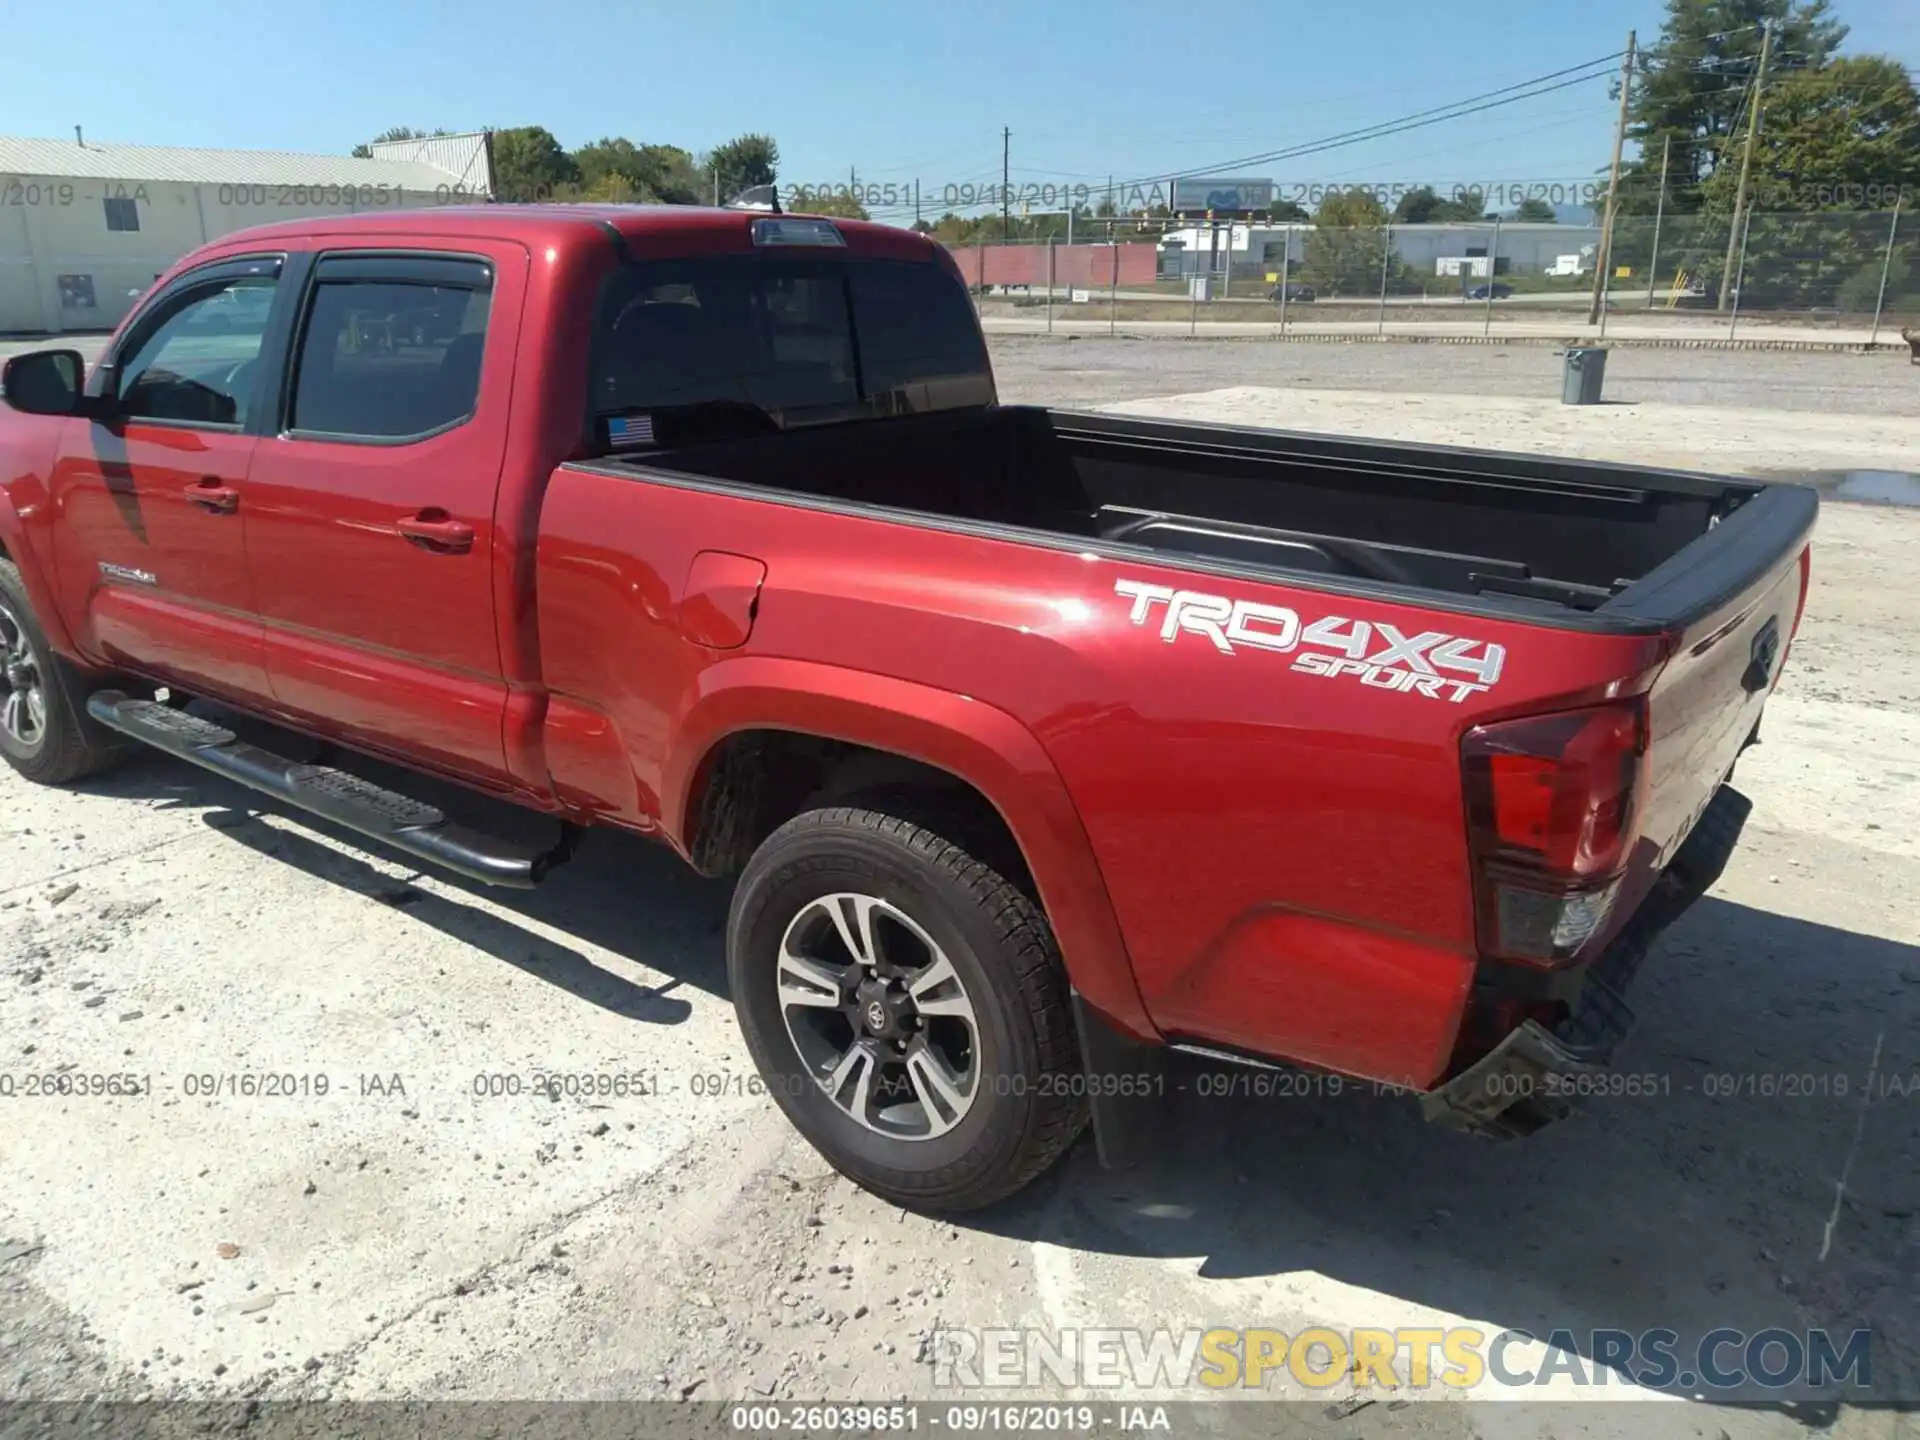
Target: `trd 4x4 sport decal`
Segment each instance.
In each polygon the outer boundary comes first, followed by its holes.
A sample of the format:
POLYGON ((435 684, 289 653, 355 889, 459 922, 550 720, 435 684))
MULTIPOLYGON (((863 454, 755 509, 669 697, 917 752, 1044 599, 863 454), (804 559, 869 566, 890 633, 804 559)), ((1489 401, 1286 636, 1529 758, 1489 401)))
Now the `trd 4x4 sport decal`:
POLYGON ((1498 681, 1504 664, 1505 648, 1495 643, 1430 631, 1408 636, 1390 624, 1330 614, 1303 625, 1299 614, 1291 608, 1121 579, 1115 583, 1116 594, 1131 601, 1129 620, 1136 625, 1148 625, 1156 606, 1166 606, 1159 627, 1160 638, 1171 645, 1182 632, 1206 637, 1222 654, 1234 655, 1240 645, 1283 654, 1297 651, 1290 669, 1325 678, 1356 677, 1366 686, 1459 703, 1471 695, 1489 691, 1498 681))

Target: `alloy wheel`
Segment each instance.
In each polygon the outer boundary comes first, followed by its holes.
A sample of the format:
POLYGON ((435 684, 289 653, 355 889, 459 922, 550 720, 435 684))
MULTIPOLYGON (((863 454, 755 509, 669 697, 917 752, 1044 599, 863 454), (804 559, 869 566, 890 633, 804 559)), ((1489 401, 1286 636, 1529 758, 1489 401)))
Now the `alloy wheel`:
POLYGON ((0 729, 19 746, 30 748, 37 746, 45 735, 47 724, 47 697, 43 669, 33 649, 21 619, 4 603, 0 603, 0 729))
POLYGON ((788 1034, 806 1069, 835 1105, 864 1128, 892 1138, 914 1141, 933 1139, 950 1131, 969 1112, 980 1087, 980 1032, 974 1004, 950 959, 924 928, 894 904, 873 895, 843 892, 819 897, 800 908, 782 936, 777 971, 778 1001, 788 1034))

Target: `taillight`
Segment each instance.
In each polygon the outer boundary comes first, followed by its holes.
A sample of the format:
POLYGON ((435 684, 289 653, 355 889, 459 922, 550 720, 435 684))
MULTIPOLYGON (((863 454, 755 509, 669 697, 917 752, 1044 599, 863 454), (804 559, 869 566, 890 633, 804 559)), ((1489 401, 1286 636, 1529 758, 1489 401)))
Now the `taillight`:
POLYGON ((1644 698, 1614 704, 1479 726, 1465 734, 1462 752, 1479 937, 1482 952, 1505 959, 1551 967, 1573 961, 1607 922, 1637 832, 1646 773, 1647 728, 1644 698))

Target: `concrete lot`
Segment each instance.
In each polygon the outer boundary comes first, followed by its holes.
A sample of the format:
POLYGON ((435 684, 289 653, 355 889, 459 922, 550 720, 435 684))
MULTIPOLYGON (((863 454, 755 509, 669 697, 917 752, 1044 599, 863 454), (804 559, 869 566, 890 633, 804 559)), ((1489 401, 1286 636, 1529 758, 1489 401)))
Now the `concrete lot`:
MULTIPOLYGON (((1920 1396, 1920 511, 1833 503, 1823 514, 1809 614, 1759 746, 1740 765, 1756 813, 1726 878, 1661 944, 1637 999, 1643 1023, 1620 1062, 1657 1093, 1607 1102, 1519 1147, 1440 1135, 1386 1096, 1202 1099, 1189 1073, 1164 1161, 1146 1174, 1109 1176, 1084 1146, 1028 1195, 956 1226, 900 1213, 839 1181, 758 1097, 725 995, 720 935, 728 894, 640 841, 603 837, 530 896, 485 893, 358 850, 191 768, 152 758, 66 793, 0 780, 0 1072, 15 1088, 0 1104, 0 1397, 543 1398, 939 1397, 921 1343, 938 1326, 1437 1326, 1675 1329, 1684 1349, 1713 1327, 1874 1327, 1873 1386, 1880 1398, 1920 1396), (644 1097, 533 1099, 534 1073, 648 1076, 644 1097), (151 1076, 151 1095, 28 1097, 27 1076, 151 1076), (233 1075, 286 1077, 273 1098, 224 1089, 233 1075)), ((1155 413, 1758 470, 1912 469, 1920 447, 1920 373, 1880 357, 1621 353, 1610 394, 1629 404, 1570 414, 1545 352, 995 341, 1004 399, 1088 405, 1134 400, 1155 413)), ((1521 1396, 1573 1405, 1375 1404, 1335 1423, 1325 1409, 1351 1392, 1273 1385, 1312 1404, 1261 1417, 1263 1435, 1890 1437, 1911 1421, 1884 1410, 1649 1401, 1624 1412, 1560 1378, 1521 1396)))

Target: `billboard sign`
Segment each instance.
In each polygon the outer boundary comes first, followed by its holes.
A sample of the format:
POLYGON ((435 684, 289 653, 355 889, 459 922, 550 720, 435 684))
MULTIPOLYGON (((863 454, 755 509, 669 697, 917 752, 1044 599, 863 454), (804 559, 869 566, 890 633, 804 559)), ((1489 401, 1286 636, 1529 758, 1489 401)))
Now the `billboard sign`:
POLYGON ((1193 214, 1211 210, 1221 214, 1266 210, 1274 201, 1274 183, 1268 179, 1245 179, 1202 177, 1173 180, 1170 208, 1176 213, 1193 214))

